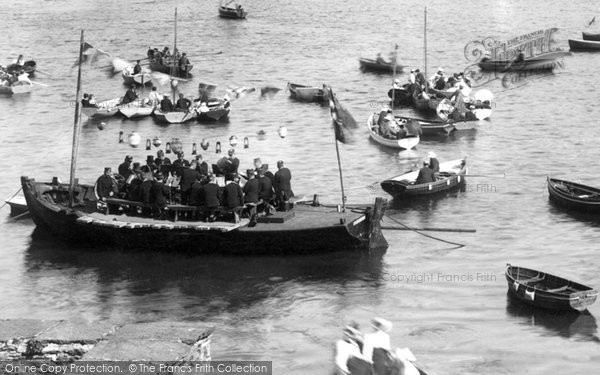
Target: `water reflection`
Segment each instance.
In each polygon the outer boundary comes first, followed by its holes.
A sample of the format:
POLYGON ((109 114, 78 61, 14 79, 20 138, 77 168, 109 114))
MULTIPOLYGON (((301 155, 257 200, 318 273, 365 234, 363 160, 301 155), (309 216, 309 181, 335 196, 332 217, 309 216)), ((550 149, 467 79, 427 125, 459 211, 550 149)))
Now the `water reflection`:
POLYGON ((561 336, 567 338, 575 338, 581 341, 591 341, 600 342, 600 340, 597 335, 597 328, 596 318, 587 310, 583 312, 557 311, 536 308, 521 302, 508 292, 506 310, 508 315, 517 318, 519 324, 531 326, 543 327, 552 334, 558 333, 561 336))
MULTIPOLYGON (((193 257, 175 253, 103 251, 78 247, 69 247, 52 240, 36 230, 24 258, 25 278, 32 300, 40 300, 40 295, 44 295, 50 303, 58 303, 64 311, 67 303, 69 308, 104 318, 125 315, 142 315, 146 319, 167 316, 171 318, 193 319, 238 311, 280 296, 302 287, 315 288, 343 295, 346 288, 353 288, 357 285, 377 289, 382 270, 382 253, 370 254, 363 252, 342 252, 324 255, 288 257, 236 257, 202 256, 193 257), (83 296, 72 301, 63 295, 67 290, 71 296, 83 296)), ((44 306, 50 309, 54 306, 44 306)))
POLYGON ((549 212, 554 215, 557 215, 562 218, 571 218, 584 223, 592 227, 600 227, 600 214, 588 213, 566 208, 559 205, 553 201, 549 200, 549 212))

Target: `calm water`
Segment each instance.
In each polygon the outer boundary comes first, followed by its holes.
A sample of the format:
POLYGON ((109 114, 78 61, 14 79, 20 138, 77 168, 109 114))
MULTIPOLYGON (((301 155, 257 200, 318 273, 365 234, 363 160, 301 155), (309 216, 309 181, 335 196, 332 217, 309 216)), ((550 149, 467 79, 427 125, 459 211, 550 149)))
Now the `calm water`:
MULTIPOLYGON (((354 144, 340 146, 350 202, 371 202, 375 196, 366 186, 402 172, 432 149, 444 160, 468 155, 471 173, 490 177, 471 178, 467 190, 430 203, 394 204, 388 213, 403 223, 420 227, 477 228, 477 234, 429 233, 445 240, 467 245, 460 248, 404 231, 385 231, 391 248, 381 258, 341 253, 325 257, 275 258, 191 258, 169 254, 131 254, 114 251, 84 252, 36 235, 31 220, 10 221, 6 207, 0 225, 3 239, 0 254, 0 317, 111 319, 115 321, 183 320, 215 323, 214 358, 272 360, 277 374, 325 374, 332 368, 332 345, 344 324, 354 319, 365 327, 376 314, 394 321, 393 345, 409 346, 427 369, 440 374, 522 373, 539 374, 562 368, 573 374, 593 373, 600 363, 596 316, 600 315, 600 304, 591 307, 590 315, 554 317, 508 302, 503 272, 506 262, 559 274, 600 287, 599 224, 558 211, 548 203, 545 181, 547 174, 599 185, 594 164, 600 158, 598 116, 597 54, 578 53, 566 58, 556 74, 518 83, 522 86, 507 91, 497 80, 485 86, 496 94, 496 108, 492 120, 463 135, 423 141, 415 152, 397 154, 370 142, 361 127, 354 144)), ((85 28, 87 42, 127 60, 143 57, 148 46, 173 45, 173 7, 179 6, 178 46, 192 57, 194 80, 180 83, 181 92, 195 95, 198 82, 215 83, 222 92, 230 85, 285 87, 286 81, 318 85, 328 82, 361 124, 385 99, 390 77, 359 72, 357 58, 390 50, 397 42, 402 61, 411 68, 423 65, 423 2, 343 1, 257 1, 247 4, 249 20, 237 22, 217 18, 217 2, 177 1, 54 1, 32 2, 18 0, 0 8, 2 65, 20 53, 37 61, 41 73, 34 80, 47 85, 24 97, 0 97, 0 129, 2 136, 0 197, 8 198, 18 189, 20 175, 68 180, 76 71, 70 68, 76 58, 80 28, 85 28)), ((340 191, 327 107, 291 102, 284 90, 269 100, 253 94, 234 102, 229 123, 213 125, 192 124, 161 126, 148 119, 135 121, 112 118, 101 132, 93 122, 83 123, 78 173, 82 181, 93 182, 105 165, 117 166, 128 152, 141 162, 149 152, 117 143, 119 132, 139 131, 143 139, 159 136, 165 143, 172 137, 184 138, 186 154, 205 137, 212 142, 204 158, 215 162, 214 142, 226 143, 231 135, 250 137, 251 148, 238 150, 243 167, 250 167, 255 156, 272 165, 283 158, 293 171, 295 192, 322 195, 324 201, 339 202, 340 191), (289 129, 285 140, 276 135, 280 125, 289 129), (267 132, 264 141, 254 137, 259 130, 267 132)), ((566 38, 576 38, 595 14, 594 2, 575 1, 566 9, 559 1, 499 1, 493 8, 472 0, 460 4, 428 0, 428 72, 442 65, 448 73, 465 69, 464 47, 469 42, 491 36, 503 41, 540 29, 559 27, 558 45, 568 49, 566 38)), ((121 76, 108 77, 102 70, 86 67, 82 91, 95 93, 100 100, 124 94, 121 76)))

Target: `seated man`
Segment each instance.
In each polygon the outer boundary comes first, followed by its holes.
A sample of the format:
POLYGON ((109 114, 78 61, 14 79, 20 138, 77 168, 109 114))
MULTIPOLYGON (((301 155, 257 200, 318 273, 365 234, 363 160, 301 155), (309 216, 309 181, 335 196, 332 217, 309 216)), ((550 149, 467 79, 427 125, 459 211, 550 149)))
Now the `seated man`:
POLYGON ((204 194, 205 202, 207 213, 206 219, 210 222, 214 222, 216 219, 216 213, 221 203, 221 191, 219 186, 215 182, 215 178, 213 174, 208 175, 208 183, 204 187, 204 194))
POLYGON ((160 103, 160 109, 163 113, 167 113, 172 111, 173 109, 173 105, 171 101, 167 95, 164 95, 163 98, 160 103))
POLYGON ((432 182, 436 181, 435 176, 433 169, 430 168, 428 159, 423 162, 423 166, 419 171, 419 173, 417 178, 415 182, 415 184, 420 184, 432 182))
POLYGON ((429 153, 428 151, 429 162, 430 168, 435 172, 433 173, 438 173, 440 169, 439 166, 439 161, 438 161, 436 153, 432 151, 430 151, 429 153))
POLYGON ((224 208, 228 210, 232 210, 234 214, 234 222, 237 223, 239 222, 239 217, 244 204, 244 194, 242 189, 239 184, 239 177, 228 173, 225 177, 226 184, 224 188, 223 193, 222 199, 224 208))
POLYGON ((135 85, 133 84, 132 84, 125 94, 120 103, 121 105, 130 103, 134 101, 138 98, 138 94, 137 94, 135 85))
POLYGON ((190 100, 184 97, 184 95, 180 93, 179 95, 179 99, 177 101, 175 109, 177 111, 184 112, 188 112, 190 108, 191 104, 190 100))
POLYGON ((380 64, 384 64, 387 62, 382 58, 381 53, 378 53, 376 58, 376 62, 380 64))
POLYGON ((100 200, 104 200, 105 198, 114 196, 118 193, 118 189, 116 180, 112 177, 112 170, 110 167, 106 167, 103 174, 97 179, 95 187, 97 195, 100 200))

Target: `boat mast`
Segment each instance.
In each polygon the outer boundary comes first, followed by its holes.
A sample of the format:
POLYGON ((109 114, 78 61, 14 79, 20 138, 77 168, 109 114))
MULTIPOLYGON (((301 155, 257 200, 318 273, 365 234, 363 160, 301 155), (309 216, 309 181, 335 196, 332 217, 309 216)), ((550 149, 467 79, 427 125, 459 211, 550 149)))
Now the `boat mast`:
MULTIPOLYGON (((343 178, 341 162, 339 151, 338 142, 336 134, 334 129, 334 135, 338 165, 340 181, 342 197, 342 213, 346 212, 345 211, 345 208, 346 198, 344 190, 343 178)), ((333 120, 336 121, 338 120, 333 120)))
POLYGON ((171 79, 170 84, 171 84, 172 100, 174 104, 176 100, 175 95, 175 91, 173 86, 174 84, 173 76, 175 76, 176 71, 175 67, 176 67, 175 63, 177 47, 177 6, 175 9, 174 36, 174 47, 172 55, 171 79))
POLYGON ((72 207, 74 202, 75 174, 76 172, 76 164, 79 146, 80 128, 81 107, 80 102, 81 80, 82 65, 84 41, 84 30, 81 30, 80 45, 78 64, 78 72, 76 92, 75 109, 73 135, 71 162, 69 186, 69 206, 72 207))
POLYGON ((426 31, 427 23, 427 7, 425 7, 424 12, 424 71, 425 83, 426 87, 425 88, 425 92, 428 93, 428 89, 427 78, 428 77, 427 72, 427 29, 426 31))
POLYGON ((397 56, 398 44, 395 44, 394 54, 394 58, 392 62, 393 64, 393 71, 392 90, 392 104, 391 108, 393 109, 395 102, 395 86, 394 88, 396 74, 397 60, 397 56))

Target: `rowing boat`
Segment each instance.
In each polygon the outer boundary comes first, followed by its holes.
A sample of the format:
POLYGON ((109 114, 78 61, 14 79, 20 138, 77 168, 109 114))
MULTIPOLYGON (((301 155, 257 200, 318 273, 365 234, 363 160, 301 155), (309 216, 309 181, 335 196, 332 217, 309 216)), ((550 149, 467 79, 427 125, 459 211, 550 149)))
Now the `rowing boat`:
POLYGON ((129 119, 134 118, 139 118, 149 116, 154 112, 155 107, 146 103, 145 99, 139 99, 135 101, 121 106, 119 106, 119 110, 125 117, 129 119))
POLYGON ((195 111, 197 112, 199 121, 219 121, 227 119, 229 114, 231 110, 231 106, 230 102, 222 99, 214 98, 210 98, 207 103, 206 106, 202 105, 195 107, 195 111))
POLYGON ((600 189, 573 182, 547 177, 547 184, 550 200, 560 206, 570 209, 591 213, 600 213, 600 189))
POLYGON ((479 66, 482 71, 494 71, 498 72, 521 71, 551 71, 558 66, 557 60, 570 54, 569 52, 555 51, 557 52, 552 52, 541 55, 528 58, 520 62, 515 62, 511 60, 496 60, 484 59, 479 62, 479 66))
POLYGON ((83 107, 81 112, 89 118, 94 119, 99 119, 111 117, 117 114, 120 110, 119 105, 121 98, 116 98, 110 100, 104 101, 97 104, 97 107, 89 106, 91 107, 83 107))
POLYGON ((133 84, 142 86, 145 85, 152 85, 152 76, 150 72, 142 70, 142 72, 137 74, 133 74, 133 66, 126 66, 122 71, 122 77, 125 84, 129 85, 133 84))
POLYGON ((22 196, 16 196, 4 202, 9 205, 11 209, 10 216, 16 216, 24 213, 28 211, 26 201, 24 197, 22 196))
POLYGON ((594 33, 582 32, 582 39, 588 41, 600 41, 600 34, 594 33))
POLYGON ((24 94, 32 92, 33 85, 31 82, 24 80, 20 80, 15 82, 11 85, 0 85, 0 94, 10 95, 15 94, 24 94))
POLYGON ((232 8, 224 6, 219 6, 218 13, 219 11, 219 15, 221 18, 236 19, 245 19, 248 13, 242 8, 241 7, 237 8, 232 8))
POLYGON ((367 129, 369 133, 371 139, 380 144, 387 147, 403 150, 409 150, 415 147, 420 141, 419 135, 417 131, 407 131, 407 134, 403 137, 399 139, 393 139, 387 138, 380 134, 378 125, 377 121, 379 114, 374 113, 367 119, 367 129))
POLYGON ((414 184, 419 174, 419 170, 409 172, 384 181, 381 184, 382 189, 395 198, 422 196, 430 195, 438 193, 452 191, 464 186, 468 170, 466 166, 466 159, 459 159, 446 162, 440 164, 440 171, 437 181, 419 184, 414 184))
POLYGON ((586 40, 575 40, 569 39, 568 41, 570 49, 570 50, 575 51, 599 51, 600 49, 600 41, 586 40))
POLYGON ((328 97, 326 93, 322 88, 318 87, 314 87, 297 84, 292 83, 288 82, 287 86, 290 93, 290 97, 297 100, 301 101, 314 102, 321 102, 328 101, 328 97))
MULTIPOLYGON (((394 73, 394 64, 386 62, 377 62, 376 60, 372 59, 363 58, 359 58, 360 69, 364 71, 370 71, 384 73, 394 73)), ((395 73, 401 73, 404 67, 405 66, 399 65, 395 65, 395 73)))
POLYGON ((179 111, 163 112, 159 109, 155 109, 154 113, 156 120, 160 122, 165 122, 171 124, 184 123, 192 120, 197 119, 198 115, 197 111, 193 108, 189 109, 191 110, 185 111, 179 111))
POLYGON ((512 266, 507 263, 505 274, 508 285, 508 289, 518 300, 536 307, 555 310, 578 311, 585 311, 587 307, 594 303, 598 295, 598 291, 588 286, 581 284, 550 274, 528 268, 512 266))

